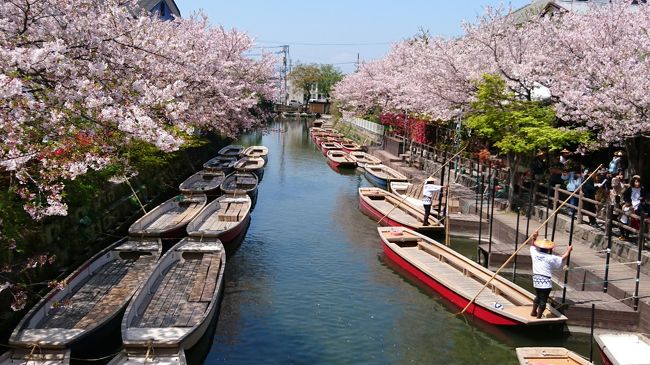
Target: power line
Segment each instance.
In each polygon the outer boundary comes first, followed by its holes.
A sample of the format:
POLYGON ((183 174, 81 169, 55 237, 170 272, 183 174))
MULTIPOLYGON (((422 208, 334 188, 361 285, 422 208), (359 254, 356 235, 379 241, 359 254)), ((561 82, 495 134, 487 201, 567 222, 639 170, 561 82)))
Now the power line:
POLYGON ((271 41, 257 40, 258 43, 264 43, 279 44, 290 45, 313 46, 362 46, 385 45, 390 45, 396 42, 370 42, 348 43, 320 43, 298 42, 283 42, 271 41))

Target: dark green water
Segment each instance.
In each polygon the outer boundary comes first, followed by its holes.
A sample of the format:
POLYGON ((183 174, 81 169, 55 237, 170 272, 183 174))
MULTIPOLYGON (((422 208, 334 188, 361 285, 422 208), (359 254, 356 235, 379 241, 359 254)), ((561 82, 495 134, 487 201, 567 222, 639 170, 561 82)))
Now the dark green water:
MULTIPOLYGON (((340 174, 332 170, 310 140, 306 122, 286 120, 274 124, 270 133, 244 136, 241 141, 244 145, 263 144, 269 147, 270 155, 249 230, 240 248, 227 260, 225 292, 214 335, 205 364, 517 364, 514 347, 550 345, 564 346, 589 356, 589 339, 587 335, 564 336, 557 332, 531 334, 520 331, 505 330, 466 318, 452 316, 458 310, 399 270, 383 256, 375 223, 358 210, 357 187, 370 185, 361 174, 354 172, 340 174)), ((475 252, 474 242, 457 239, 454 246, 463 252, 475 252)))

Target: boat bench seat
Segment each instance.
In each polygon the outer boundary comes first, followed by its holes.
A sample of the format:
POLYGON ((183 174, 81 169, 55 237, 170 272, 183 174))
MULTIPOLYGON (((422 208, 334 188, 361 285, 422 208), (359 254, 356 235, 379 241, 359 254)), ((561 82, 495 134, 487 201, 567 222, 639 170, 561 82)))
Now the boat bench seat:
POLYGON ((41 328, 39 329, 28 329, 21 331, 19 341, 26 343, 38 343, 41 345, 53 345, 64 344, 68 342, 78 335, 85 331, 81 329, 45 328, 41 328))
POLYGON ((116 285, 112 287, 108 293, 101 298, 84 317, 75 324, 74 328, 83 329, 90 327, 95 324, 98 320, 102 320, 106 317, 112 314, 123 305, 126 300, 132 296, 142 281, 145 280, 148 273, 147 267, 151 267, 155 263, 157 258, 151 255, 143 255, 136 261, 126 274, 116 285))
POLYGON ((131 327, 127 329, 127 333, 126 340, 131 341, 154 341, 154 343, 167 342, 175 342, 190 331, 190 327, 171 327, 157 328, 135 327, 131 327))

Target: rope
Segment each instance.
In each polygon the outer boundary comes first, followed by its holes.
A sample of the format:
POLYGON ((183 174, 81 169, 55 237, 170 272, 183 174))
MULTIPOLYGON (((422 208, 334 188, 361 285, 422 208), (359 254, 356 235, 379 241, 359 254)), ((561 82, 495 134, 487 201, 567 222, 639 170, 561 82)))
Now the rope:
POLYGON ((147 212, 144 206, 139 198, 137 194, 130 183, 129 179, 125 177, 125 181, 133 193, 143 212, 146 214, 147 212))
POLYGON ((581 189, 584 184, 588 181, 599 171, 603 164, 600 164, 580 185, 577 189, 568 196, 547 218, 536 230, 534 230, 532 235, 528 237, 514 253, 500 266, 486 282, 483 286, 473 298, 467 303, 463 310, 453 315, 464 314, 467 309, 473 304, 478 297, 492 281, 505 266, 522 250, 532 238, 536 232, 543 228, 546 223, 549 222, 552 217, 558 213, 563 206, 567 204, 570 199, 581 189))
MULTIPOLYGON (((114 357, 120 353, 120 351, 104 356, 96 358, 86 358, 70 357, 71 360, 80 361, 85 361, 89 362, 102 361, 114 357)), ((33 356, 35 351, 38 349, 40 355, 42 359, 44 355, 41 348, 37 343, 31 344, 29 357, 33 356)), ((0 344, 0 346, 12 350, 25 350, 25 347, 14 346, 5 344, 0 344)))

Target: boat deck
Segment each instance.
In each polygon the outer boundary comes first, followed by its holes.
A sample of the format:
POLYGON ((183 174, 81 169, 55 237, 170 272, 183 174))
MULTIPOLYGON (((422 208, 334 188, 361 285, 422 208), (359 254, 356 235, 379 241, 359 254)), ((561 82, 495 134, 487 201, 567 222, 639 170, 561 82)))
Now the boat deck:
POLYGON ((243 202, 234 202, 230 203, 223 203, 219 210, 210 215, 206 220, 196 227, 196 231, 216 231, 229 229, 235 226, 243 219, 245 214, 247 211, 246 207, 247 203, 243 202))
POLYGON ((149 270, 156 261, 157 257, 150 255, 144 255, 135 260, 128 260, 116 259, 104 265, 95 274, 91 276, 83 283, 79 290, 74 292, 63 300, 63 304, 51 310, 48 316, 39 324, 38 328, 67 328, 84 329, 93 325, 98 319, 102 319, 113 312, 119 304, 120 305, 135 291, 140 283, 145 280, 149 270))
POLYGON ((165 275, 136 323, 134 327, 147 328, 174 327, 191 327, 200 323, 203 319, 207 309, 214 296, 221 263, 221 255, 207 253, 197 257, 176 261, 165 275))
POLYGON ((385 200, 377 200, 371 199, 374 206, 380 213, 384 214, 391 213, 387 216, 390 218, 415 227, 419 226, 423 223, 413 216, 400 209, 399 207, 394 209, 395 205, 385 200))
POLYGON ((245 176, 238 175, 233 179, 229 179, 225 181, 224 187, 229 190, 239 189, 242 190, 247 190, 255 187, 256 183, 255 177, 249 176, 245 176))
POLYGON ((178 225, 188 218, 194 216, 203 206, 203 202, 190 202, 186 204, 188 205, 174 207, 174 208, 162 214, 146 226, 144 229, 150 231, 161 230, 178 225))
MULTIPOLYGON (((439 259, 416 246, 417 247, 403 247, 404 256, 412 262, 416 262, 429 273, 434 277, 448 283, 452 283, 455 291, 466 297, 472 298, 483 287, 484 283, 466 275, 448 263, 440 261, 439 259)), ((486 306, 493 306, 497 303, 503 305, 503 309, 512 312, 517 306, 505 297, 486 289, 479 296, 476 300, 477 303, 486 306)), ((529 308, 526 312, 530 312, 529 308)))

